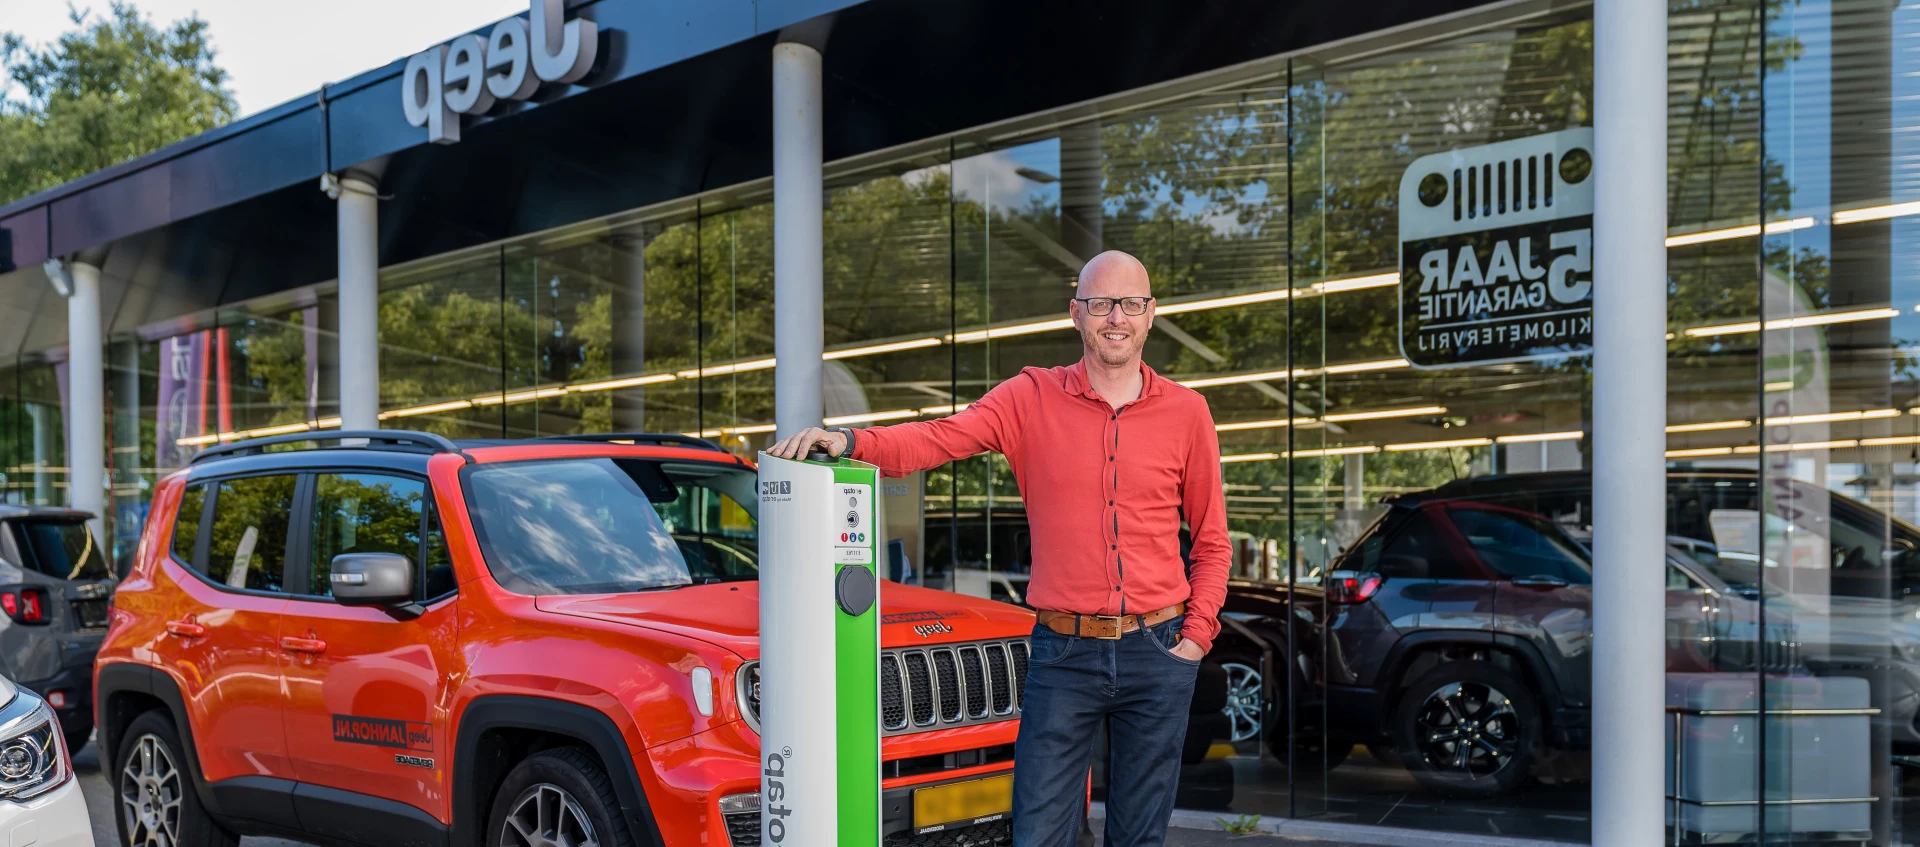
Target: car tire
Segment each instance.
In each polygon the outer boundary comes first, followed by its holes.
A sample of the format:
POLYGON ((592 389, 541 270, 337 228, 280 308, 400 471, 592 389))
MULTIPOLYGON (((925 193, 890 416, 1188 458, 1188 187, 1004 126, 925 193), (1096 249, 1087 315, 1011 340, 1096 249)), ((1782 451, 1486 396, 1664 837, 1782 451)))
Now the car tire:
POLYGON ((1539 755, 1542 735, 1540 711, 1530 689, 1518 677, 1488 662, 1471 660, 1441 663, 1412 680, 1403 689, 1393 717, 1393 737, 1402 764, 1425 788, 1445 796, 1488 797, 1510 794, 1525 784, 1539 755))
POLYGON ((489 811, 486 847, 537 847, 541 844, 563 840, 576 844, 593 841, 604 847, 633 847, 635 842, 620 809, 620 802, 608 774, 593 754, 580 747, 563 747, 538 752, 521 761, 506 775, 489 811), (532 833, 540 838, 529 838, 529 830, 538 827, 538 821, 550 822, 553 826, 532 833))
POLYGON ((113 810, 122 846, 129 847, 236 847, 239 837, 219 824, 202 807, 188 768, 185 747, 171 718, 157 709, 137 716, 120 736, 119 749, 109 772, 116 802, 113 810))

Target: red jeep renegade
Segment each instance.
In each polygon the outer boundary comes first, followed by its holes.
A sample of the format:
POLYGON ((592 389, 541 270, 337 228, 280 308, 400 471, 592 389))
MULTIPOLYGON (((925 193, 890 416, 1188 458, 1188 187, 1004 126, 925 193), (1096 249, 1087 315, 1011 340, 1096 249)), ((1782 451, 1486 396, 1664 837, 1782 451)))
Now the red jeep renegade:
MULTIPOLYGON (((97 720, 123 844, 133 847, 231 847, 240 834, 278 835, 324 844, 387 847, 602 847, 758 844, 756 496, 753 466, 700 439, 644 434, 454 443, 433 434, 387 431, 268 437, 212 448, 160 483, 132 572, 119 587, 97 666, 97 720)), ((1005 844, 1007 780, 930 790, 1010 774, 1032 614, 1013 606, 890 583, 881 592, 885 843, 1005 844)))

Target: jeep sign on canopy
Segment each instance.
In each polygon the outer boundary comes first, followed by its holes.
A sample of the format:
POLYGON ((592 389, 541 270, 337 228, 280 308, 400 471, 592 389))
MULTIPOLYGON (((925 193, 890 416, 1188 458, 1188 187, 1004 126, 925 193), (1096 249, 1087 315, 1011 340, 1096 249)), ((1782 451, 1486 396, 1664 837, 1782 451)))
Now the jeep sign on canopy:
POLYGON ((1583 355, 1592 351, 1592 313, 1593 129, 1577 128, 1420 157, 1404 173, 1400 187, 1400 342, 1404 357, 1416 368, 1438 368, 1583 355))
POLYGON ((564 0, 532 0, 528 19, 509 18, 496 25, 486 39, 473 33, 411 56, 402 77, 403 108, 409 124, 428 129, 428 139, 434 143, 449 144, 460 141, 460 114, 484 115, 499 100, 525 100, 533 95, 540 83, 572 83, 586 76, 597 55, 597 27, 591 20, 562 21, 564 0))

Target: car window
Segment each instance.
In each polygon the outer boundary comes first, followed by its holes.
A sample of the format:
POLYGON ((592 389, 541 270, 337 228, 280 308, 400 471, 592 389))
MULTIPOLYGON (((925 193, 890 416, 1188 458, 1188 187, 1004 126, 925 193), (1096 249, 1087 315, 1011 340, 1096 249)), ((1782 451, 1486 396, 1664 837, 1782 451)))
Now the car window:
POLYGON ((1499 575, 1506 578, 1555 577, 1576 584, 1590 584, 1591 572, 1583 549, 1548 522, 1531 516, 1480 509, 1451 509, 1452 521, 1482 560, 1499 575))
POLYGON ((1678 567, 1670 563, 1666 567, 1666 590, 1676 592, 1694 592, 1703 589, 1691 577, 1678 567))
POLYGON ((1379 531, 1373 532, 1359 544, 1352 559, 1339 566, 1346 569, 1378 573, 1385 577, 1448 579, 1461 579, 1465 576, 1438 530, 1437 524, 1426 511, 1415 511, 1395 526, 1391 521, 1377 524, 1379 531))
POLYGON ((193 563, 206 496, 207 486, 203 483, 193 483, 186 486, 182 495, 180 505, 175 514, 171 548, 173 555, 183 562, 193 563))
POLYGON ((446 540, 440 524, 438 509, 430 505, 429 530, 425 546, 426 567, 422 579, 421 600, 433 600, 453 592, 457 589, 457 582, 446 540))
POLYGON ((641 460, 586 458, 478 465, 467 470, 469 506, 489 569, 505 588, 523 594, 583 594, 651 590, 695 583, 757 578, 757 536, 753 472, 733 465, 659 463, 641 460))
POLYGON ((232 587, 277 592, 287 590, 283 583, 288 544, 288 531, 297 476, 292 473, 222 480, 214 496, 214 515, 204 572, 212 581, 232 587))
POLYGON ((311 574, 305 594, 331 597, 330 566, 335 556, 360 553, 391 553, 403 555, 415 564, 416 573, 423 572, 421 534, 426 495, 426 483, 416 478, 370 473, 322 473, 315 475, 311 574))
POLYGON ((24 565, 46 575, 65 580, 98 580, 110 577, 108 565, 98 543, 83 521, 67 520, 22 520, 13 522, 16 541, 21 550, 24 565))

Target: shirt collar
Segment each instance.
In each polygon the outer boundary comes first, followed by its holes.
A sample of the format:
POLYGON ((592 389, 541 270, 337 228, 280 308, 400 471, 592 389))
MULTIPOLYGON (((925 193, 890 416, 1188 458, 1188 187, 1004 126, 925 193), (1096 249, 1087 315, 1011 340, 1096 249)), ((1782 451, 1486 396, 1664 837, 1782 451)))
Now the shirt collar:
MULTIPOLYGON (((1100 399, 1087 378, 1084 360, 1077 361, 1066 369, 1064 387, 1069 393, 1093 399, 1100 399)), ((1161 394, 1163 379, 1149 366, 1142 361, 1141 366, 1143 381, 1140 400, 1161 394)))

